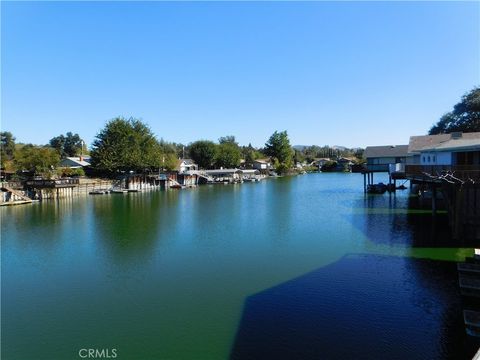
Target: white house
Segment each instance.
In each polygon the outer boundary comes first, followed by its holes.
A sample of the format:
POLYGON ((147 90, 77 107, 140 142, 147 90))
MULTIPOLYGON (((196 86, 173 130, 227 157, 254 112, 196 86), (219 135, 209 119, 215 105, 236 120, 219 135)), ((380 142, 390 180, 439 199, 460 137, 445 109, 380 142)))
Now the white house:
POLYGON ((198 166, 195 164, 193 160, 189 159, 180 159, 177 161, 176 170, 178 173, 182 174, 188 171, 197 170, 198 170, 198 166))
POLYGON ((272 165, 269 159, 258 159, 253 161, 253 168, 259 170, 270 170, 272 167, 272 165))

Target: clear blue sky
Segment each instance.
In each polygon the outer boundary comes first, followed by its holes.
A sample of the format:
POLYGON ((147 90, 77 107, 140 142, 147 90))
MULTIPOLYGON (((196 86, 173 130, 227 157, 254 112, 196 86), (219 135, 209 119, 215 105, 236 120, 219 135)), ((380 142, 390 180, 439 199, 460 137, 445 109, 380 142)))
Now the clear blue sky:
POLYGON ((220 136, 233 134, 241 144, 263 145, 274 130, 288 130, 292 144, 305 144, 358 146, 407 143, 410 135, 423 134, 468 91, 480 83, 480 2, 302 2, 142 2, 1 2, 1 70, 2 130, 12 131, 20 142, 46 143, 52 137, 68 131, 78 132, 89 144, 108 119, 118 116, 137 117, 148 123, 160 139, 186 143, 202 138, 215 140, 220 136))

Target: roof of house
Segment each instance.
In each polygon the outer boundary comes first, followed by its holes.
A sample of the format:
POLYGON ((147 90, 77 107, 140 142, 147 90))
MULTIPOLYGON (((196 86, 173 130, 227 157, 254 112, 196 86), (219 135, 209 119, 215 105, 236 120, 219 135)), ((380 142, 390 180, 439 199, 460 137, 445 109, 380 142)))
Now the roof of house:
POLYGON ((191 159, 178 159, 178 165, 182 164, 180 163, 185 163, 185 165, 195 165, 195 162, 191 159))
POLYGON ((253 161, 256 162, 261 163, 268 164, 271 162, 270 159, 257 159, 253 161))
POLYGON ((84 157, 67 157, 63 159, 62 159, 61 163, 62 163, 66 160, 67 160, 77 165, 78 166, 88 166, 92 165, 87 160, 86 162, 84 157))
POLYGON ((215 169, 213 170, 206 170, 205 173, 211 175, 222 174, 226 174, 241 173, 242 171, 238 169, 215 169))
POLYGON ((370 146, 366 147, 364 154, 365 158, 371 158, 392 157, 403 157, 407 156, 408 149, 408 145, 387 145, 385 146, 370 146))
POLYGON ((354 158, 345 157, 341 157, 337 159, 337 162, 351 162, 355 160, 354 158))
POLYGON ((419 153, 420 151, 433 150, 442 150, 444 151, 454 149, 459 149, 465 147, 476 147, 480 145, 480 132, 473 132, 471 133, 461 133, 441 134, 435 135, 415 136, 411 136, 408 148, 408 153, 419 153))
POLYGON ((245 174, 260 174, 260 171, 256 169, 244 169, 240 171, 242 172, 240 173, 245 174))
POLYGON ((182 164, 189 166, 196 165, 192 159, 178 159, 176 165, 175 169, 178 171, 178 169, 179 171, 182 164))

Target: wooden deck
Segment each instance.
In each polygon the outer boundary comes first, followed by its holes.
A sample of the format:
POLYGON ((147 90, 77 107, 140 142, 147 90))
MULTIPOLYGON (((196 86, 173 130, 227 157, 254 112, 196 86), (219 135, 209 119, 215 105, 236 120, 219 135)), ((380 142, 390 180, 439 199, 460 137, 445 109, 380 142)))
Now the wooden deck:
POLYGON ((33 202, 32 200, 19 200, 17 201, 12 201, 0 202, 0 206, 11 206, 16 205, 29 204, 33 202))

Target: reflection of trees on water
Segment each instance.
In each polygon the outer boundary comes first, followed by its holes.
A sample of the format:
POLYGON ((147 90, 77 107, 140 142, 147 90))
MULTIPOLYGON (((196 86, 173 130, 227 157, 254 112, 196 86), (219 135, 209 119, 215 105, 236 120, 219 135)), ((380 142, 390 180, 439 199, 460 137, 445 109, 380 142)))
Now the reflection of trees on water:
POLYGON ((15 239, 16 242, 24 242, 29 245, 41 245, 58 243, 69 237, 72 231, 78 234, 82 232, 85 225, 86 218, 88 217, 87 210, 88 205, 83 198, 67 198, 63 199, 48 200, 37 203, 19 206, 5 207, 0 211, 2 223, 2 237, 15 239))
POLYGON ((133 258, 139 254, 151 251, 155 244, 161 245, 169 240, 168 231, 172 223, 176 222, 177 192, 153 192, 122 195, 113 194, 107 197, 97 197, 92 205, 93 220, 95 228, 95 232, 108 251, 124 256, 133 258))

